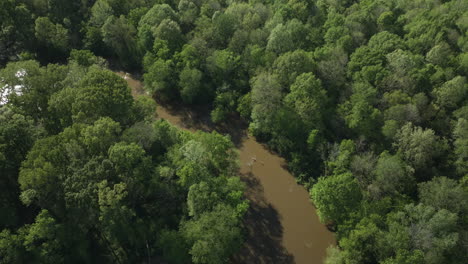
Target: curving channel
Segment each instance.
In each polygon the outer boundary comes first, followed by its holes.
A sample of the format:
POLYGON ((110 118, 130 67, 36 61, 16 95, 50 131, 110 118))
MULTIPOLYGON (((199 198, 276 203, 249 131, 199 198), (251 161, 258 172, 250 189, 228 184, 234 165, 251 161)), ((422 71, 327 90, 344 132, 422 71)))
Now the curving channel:
MULTIPOLYGON (((336 243, 333 233, 320 223, 314 207, 305 188, 297 184, 294 177, 286 170, 285 160, 270 151, 252 137, 246 134, 244 126, 239 123, 232 123, 227 127, 215 127, 210 121, 206 111, 196 111, 179 107, 171 107, 158 105, 157 110, 158 117, 165 119, 172 124, 184 129, 209 131, 216 130, 221 133, 230 135, 239 150, 241 173, 241 177, 247 186, 246 195, 251 205, 244 221, 247 231, 245 244, 238 254, 231 259, 232 263, 279 263, 283 264, 294 263, 303 264, 307 263, 316 264, 323 263, 327 247, 336 243)), ((141 82, 122 72, 117 73, 125 78, 132 89, 132 95, 136 95, 144 93, 141 82)))

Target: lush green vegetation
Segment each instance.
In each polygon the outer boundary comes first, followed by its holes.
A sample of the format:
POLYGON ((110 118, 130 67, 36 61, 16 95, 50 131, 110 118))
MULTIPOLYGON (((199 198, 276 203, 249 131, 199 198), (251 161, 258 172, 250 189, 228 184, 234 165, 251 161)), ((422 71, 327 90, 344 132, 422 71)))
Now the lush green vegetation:
POLYGON ((291 172, 309 189, 322 221, 336 231, 339 245, 329 251, 328 263, 462 263, 468 256, 468 2, 463 0, 303 0, 179 0, 2 0, 0 4, 0 90, 22 86, 22 95, 11 94, 8 105, 0 106, 1 227, 0 250, 3 262, 92 262, 105 259, 111 262, 141 261, 148 257, 157 255, 174 262, 218 263, 224 261, 241 244, 239 220, 247 207, 242 198, 242 186, 235 174, 235 155, 228 139, 216 134, 190 134, 179 131, 164 122, 152 120, 153 100, 144 97, 133 100, 124 82, 104 69, 106 61, 94 56, 112 57, 129 70, 142 71, 146 90, 162 100, 211 105, 211 119, 218 124, 239 116, 249 122, 249 131, 287 159, 291 172), (89 256, 89 248, 98 253, 89 256))
POLYGON ((9 63, 0 73, 2 85, 22 87, 22 94, 10 94, 8 103, 0 107, 0 171, 1 175, 0 212, 0 263, 130 263, 155 260, 157 256, 173 263, 224 263, 242 244, 241 220, 248 207, 248 202, 243 199, 244 186, 238 176, 237 153, 230 139, 217 133, 191 133, 180 130, 161 120, 155 121, 155 103, 151 97, 142 96, 134 100, 126 83, 121 77, 99 65, 104 61, 87 52, 73 51, 69 63, 65 65, 49 64, 46 68, 31 60, 9 63))

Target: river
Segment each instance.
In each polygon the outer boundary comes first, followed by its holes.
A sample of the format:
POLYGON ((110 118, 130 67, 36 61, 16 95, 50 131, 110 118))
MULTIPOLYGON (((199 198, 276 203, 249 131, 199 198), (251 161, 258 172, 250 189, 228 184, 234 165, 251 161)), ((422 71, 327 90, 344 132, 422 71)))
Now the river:
MULTIPOLYGON (((216 127, 210 121, 206 111, 198 111, 181 107, 174 107, 158 105, 157 110, 158 117, 166 120, 175 126, 193 131, 197 130, 210 131, 215 129, 221 133, 230 135, 239 151, 241 170, 241 178, 247 185, 246 196, 250 201, 250 208, 244 220, 247 232, 245 242, 239 253, 232 258, 232 263, 277 263, 318 264, 323 263, 327 247, 336 243, 333 233, 320 223, 315 208, 309 198, 309 194, 304 187, 296 183, 295 179, 286 169, 286 164, 284 159, 271 152, 264 146, 248 135, 240 122, 229 123, 229 127, 216 127)), ((127 75, 125 78, 132 89, 132 95, 144 94, 141 83, 127 75)), ((123 72, 118 72, 120 76, 125 76, 123 72)))

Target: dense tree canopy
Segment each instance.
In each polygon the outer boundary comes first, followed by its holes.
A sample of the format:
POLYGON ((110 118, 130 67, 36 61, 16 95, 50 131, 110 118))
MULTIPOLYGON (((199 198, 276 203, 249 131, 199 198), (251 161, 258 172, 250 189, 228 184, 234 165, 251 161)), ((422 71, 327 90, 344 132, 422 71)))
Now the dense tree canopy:
POLYGON ((155 103, 150 97, 143 95, 134 99, 125 80, 98 64, 101 60, 88 51, 73 51, 68 64, 62 66, 51 64, 43 68, 35 61, 11 62, 0 73, 3 87, 19 87, 19 92, 8 94, 4 105, 0 105, 0 165, 2 189, 0 197, 1 232, 0 239, 0 263, 95 263, 99 262, 118 263, 137 262, 161 257, 170 262, 218 263, 226 261, 240 246, 243 238, 241 220, 249 205, 243 198, 244 186, 237 176, 237 155, 229 138, 216 133, 190 133, 176 129, 163 120, 155 121, 155 103))
POLYGON ((217 0, 101 0, 83 1, 61 0, 1 0, 0 9, 0 263, 134 263, 164 260, 170 263, 226 263, 242 242, 242 218, 248 206, 242 195, 244 187, 237 177, 236 153, 232 142, 221 134, 191 133, 180 131, 164 121, 155 121, 153 97, 163 103, 202 105, 211 110, 211 120, 218 125, 230 125, 233 118, 248 122, 248 132, 285 158, 289 169, 308 189, 323 223, 336 232, 338 245, 329 249, 327 263, 459 263, 468 258, 468 194, 468 2, 460 0, 429 1, 377 0, 276 0, 227 1, 217 0), (109 65, 141 73, 146 94, 134 99, 125 81, 107 69, 109 65))

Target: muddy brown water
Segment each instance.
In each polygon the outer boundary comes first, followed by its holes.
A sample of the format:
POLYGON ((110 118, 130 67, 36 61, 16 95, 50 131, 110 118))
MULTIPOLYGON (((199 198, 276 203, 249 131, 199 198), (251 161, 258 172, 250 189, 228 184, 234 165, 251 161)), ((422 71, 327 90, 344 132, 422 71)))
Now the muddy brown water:
MULTIPOLYGON (((323 263, 327 247, 336 243, 333 233, 320 223, 314 206, 310 201, 308 193, 305 188, 296 183, 295 179, 285 168, 285 160, 270 151, 245 132, 245 125, 234 121, 227 127, 218 127, 212 124, 206 111, 189 109, 182 107, 173 107, 158 104, 157 111, 158 116, 179 127, 193 131, 199 130, 208 131, 216 130, 224 134, 230 134, 239 151, 241 170, 241 178, 247 185, 246 196, 250 201, 250 208, 246 215, 244 222, 247 231, 246 240, 240 252, 231 259, 231 263, 279 263, 318 264, 323 263)), ((126 79, 134 96, 145 93, 140 82, 127 75, 126 79)), ((120 76, 124 77, 126 73, 118 72, 120 76)))

